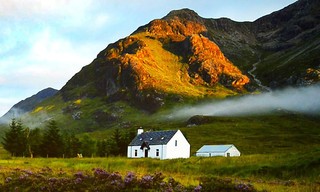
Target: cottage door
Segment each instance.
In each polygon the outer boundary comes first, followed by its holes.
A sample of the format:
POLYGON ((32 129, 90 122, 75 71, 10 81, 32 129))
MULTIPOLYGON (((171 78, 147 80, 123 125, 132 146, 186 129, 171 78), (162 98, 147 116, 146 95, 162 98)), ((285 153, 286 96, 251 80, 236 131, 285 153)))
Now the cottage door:
POLYGON ((145 149, 145 157, 148 157, 148 149, 145 149))

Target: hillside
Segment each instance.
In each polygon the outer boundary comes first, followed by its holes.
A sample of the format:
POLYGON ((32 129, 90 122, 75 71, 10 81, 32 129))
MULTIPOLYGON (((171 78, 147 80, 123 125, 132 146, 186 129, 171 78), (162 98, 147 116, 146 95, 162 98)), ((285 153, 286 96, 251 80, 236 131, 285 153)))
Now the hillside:
POLYGON ((16 104, 4 115, 0 118, 0 124, 8 124, 8 122, 10 122, 12 118, 18 118, 24 114, 25 114, 32 111, 36 106, 36 105, 40 103, 44 100, 53 96, 58 92, 58 90, 51 88, 46 88, 31 96, 21 101, 16 104))
MULTIPOLYGON (((126 99, 137 103, 141 102, 145 104, 147 99, 152 103, 157 103, 156 99, 161 100, 165 99, 162 93, 195 97, 211 96, 222 97, 255 90, 261 81, 263 85, 274 89, 290 85, 303 86, 319 82, 319 55, 315 53, 319 52, 319 2, 315 0, 311 1, 301 0, 285 8, 258 19, 253 22, 236 22, 226 18, 216 19, 209 19, 203 18, 193 11, 188 9, 172 11, 162 19, 157 19, 139 28, 129 36, 114 43, 98 54, 97 58, 72 78, 60 92, 65 100, 70 100, 80 98, 84 96, 93 97, 119 97, 119 94, 126 99), (148 99, 144 98, 146 93, 152 96, 148 99)), ((151 111, 158 107, 149 106, 151 111)))
POLYGON ((195 11, 185 9, 172 11, 161 19, 156 19, 145 25, 140 27, 130 35, 111 44, 101 51, 93 61, 72 77, 60 91, 53 97, 37 105, 31 113, 28 121, 32 126, 53 117, 58 120, 62 127, 80 132, 89 132, 117 127, 122 128, 138 126, 140 121, 147 119, 151 124, 156 122, 157 115, 162 114, 176 106, 196 103, 200 101, 210 99, 219 100, 228 97, 238 96, 270 88, 274 89, 289 85, 304 86, 319 82, 319 54, 316 54, 319 48, 319 10, 319 2, 314 0, 301 0, 285 8, 252 22, 237 22, 226 18, 214 19, 201 18, 195 11), (300 27, 296 33, 290 32, 292 28, 300 27))
POLYGON ((281 87, 289 85, 294 85, 303 86, 319 82, 320 78, 320 55, 318 54, 320 51, 320 2, 316 0, 300 0, 295 3, 283 9, 261 18, 253 22, 253 31, 260 45, 261 52, 258 65, 256 72, 258 78, 266 85, 273 88, 281 87))
POLYGON ((234 95, 246 91, 245 86, 250 82, 249 78, 238 69, 232 62, 227 59, 215 43, 203 35, 207 30, 203 24, 182 17, 170 16, 170 14, 163 19, 155 20, 145 26, 141 27, 131 35, 112 44, 98 54, 97 58, 89 65, 85 67, 78 73, 64 86, 60 92, 64 100, 78 99, 84 97, 105 97, 122 100, 130 100, 139 105, 137 106, 149 111, 154 111, 158 106, 160 101, 164 100, 167 94, 185 97, 202 97, 206 96, 219 97, 224 97, 230 95, 234 95))

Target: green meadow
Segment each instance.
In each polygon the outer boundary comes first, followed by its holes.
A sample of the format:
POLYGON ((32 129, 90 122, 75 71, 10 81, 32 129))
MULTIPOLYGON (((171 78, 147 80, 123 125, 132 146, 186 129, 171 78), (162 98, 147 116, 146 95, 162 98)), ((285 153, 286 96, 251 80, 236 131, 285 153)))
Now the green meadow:
MULTIPOLYGON (((270 115, 235 117, 201 117, 197 125, 191 125, 186 120, 156 121, 154 115, 134 123, 133 129, 141 125, 145 130, 166 129, 180 129, 190 142, 192 158, 186 159, 161 160, 155 159, 129 159, 125 157, 112 157, 100 158, 96 157, 74 158, 13 158, 4 150, 0 149, 0 182, 4 184, 7 177, 17 170, 29 170, 36 172, 45 168, 52 168, 52 174, 58 176, 63 172, 65 177, 70 177, 79 171, 89 173, 97 167, 109 172, 117 172, 124 176, 129 172, 133 172, 139 177, 150 174, 161 172, 167 180, 171 177, 185 186, 196 186, 202 183, 202 178, 214 179, 252 184, 257 191, 320 191, 320 124, 319 117, 285 113, 280 112, 270 115), (228 158, 222 157, 214 157, 206 158, 194 156, 195 152, 204 144, 233 144, 241 151, 241 156, 228 158)), ((111 128, 90 133, 90 136, 98 140, 108 137, 115 128, 111 128)))
POLYGON ((79 159, 75 158, 68 159, 56 158, 9 158, 0 160, 0 177, 2 184, 8 176, 17 169, 22 170, 29 170, 35 172, 47 167, 53 170, 53 175, 58 175, 63 173, 65 177, 71 176, 80 171, 89 174, 95 168, 100 168, 109 172, 118 172, 122 175, 126 175, 129 172, 133 172, 140 176, 160 172, 167 178, 171 177, 186 186, 190 185, 195 186, 199 185, 200 179, 202 177, 226 179, 238 182, 251 183, 258 191, 315 191, 320 190, 319 178, 320 168, 320 149, 302 153, 297 153, 258 155, 244 155, 240 157, 234 157, 230 158, 218 157, 205 158, 193 157, 186 159, 163 160, 151 159, 128 159, 124 157, 94 158, 83 158, 79 159))

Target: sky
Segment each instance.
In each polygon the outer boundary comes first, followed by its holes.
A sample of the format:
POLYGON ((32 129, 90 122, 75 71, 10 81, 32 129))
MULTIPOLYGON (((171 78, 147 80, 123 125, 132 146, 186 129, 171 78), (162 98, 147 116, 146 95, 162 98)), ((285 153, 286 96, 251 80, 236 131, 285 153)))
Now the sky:
POLYGON ((65 85, 68 80, 84 66, 90 64, 97 54, 109 44, 129 35, 139 27, 148 23, 152 20, 162 18, 172 10, 187 8, 194 10, 201 16, 205 18, 216 18, 227 17, 236 21, 254 21, 260 17, 281 9, 295 2, 295 0, 267 0, 241 0, 140 0, 34 0, 0 0, 0 117, 8 111, 13 105, 26 98, 31 96, 48 87, 60 89, 65 85))

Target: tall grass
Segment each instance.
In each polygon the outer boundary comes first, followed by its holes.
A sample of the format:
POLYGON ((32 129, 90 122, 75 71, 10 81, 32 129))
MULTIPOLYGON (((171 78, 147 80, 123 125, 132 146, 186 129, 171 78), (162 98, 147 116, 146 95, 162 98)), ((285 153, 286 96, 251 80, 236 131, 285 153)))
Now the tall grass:
POLYGON ((229 178, 233 180, 249 181, 256 185, 260 189, 283 190, 291 190, 296 191, 301 189, 308 190, 319 188, 320 174, 320 149, 316 149, 311 151, 303 153, 270 154, 250 155, 229 158, 221 157, 204 158, 194 157, 187 159, 160 160, 154 159, 129 159, 122 157, 69 159, 55 158, 37 158, 33 159, 25 158, 0 159, 0 178, 3 183, 6 176, 6 174, 17 168, 21 169, 38 170, 45 167, 50 167, 56 174, 63 172, 67 175, 72 175, 79 171, 86 172, 90 172, 95 168, 100 168, 110 172, 118 172, 124 175, 129 172, 133 172, 140 176, 161 172, 168 178, 171 177, 185 185, 198 185, 200 177, 208 177, 229 178))

